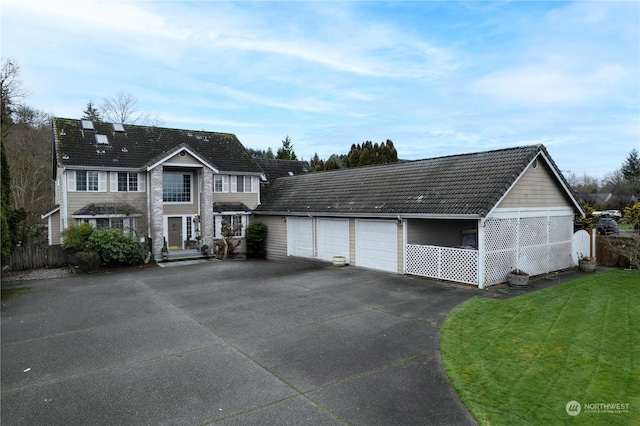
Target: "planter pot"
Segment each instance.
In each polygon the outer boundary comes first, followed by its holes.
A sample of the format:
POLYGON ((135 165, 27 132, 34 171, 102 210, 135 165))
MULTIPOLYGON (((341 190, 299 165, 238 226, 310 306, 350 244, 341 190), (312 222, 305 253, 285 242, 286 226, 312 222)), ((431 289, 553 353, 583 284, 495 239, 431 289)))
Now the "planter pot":
POLYGON ((334 266, 345 266, 346 262, 346 257, 344 256, 333 256, 332 260, 334 266))
POLYGON ((580 270, 587 272, 594 272, 596 268, 597 263, 594 261, 588 261, 580 260, 579 262, 579 266, 580 270))
POLYGON ((508 282, 510 286, 517 287, 523 287, 528 285, 529 275, 527 274, 518 274, 508 273, 507 276, 508 282))

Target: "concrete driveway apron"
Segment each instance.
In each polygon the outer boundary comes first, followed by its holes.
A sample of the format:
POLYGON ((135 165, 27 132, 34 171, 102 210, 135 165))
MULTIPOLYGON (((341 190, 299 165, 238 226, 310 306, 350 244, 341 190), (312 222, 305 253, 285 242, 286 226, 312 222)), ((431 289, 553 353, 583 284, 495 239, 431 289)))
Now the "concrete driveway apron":
POLYGON ((442 283, 349 267, 341 268, 315 262, 214 261, 200 264, 148 269, 132 272, 11 283, 14 291, 2 299, 2 425, 92 425, 311 424, 316 425, 475 424, 447 382, 439 357, 439 328, 452 307, 475 295, 492 297, 490 293, 442 283))

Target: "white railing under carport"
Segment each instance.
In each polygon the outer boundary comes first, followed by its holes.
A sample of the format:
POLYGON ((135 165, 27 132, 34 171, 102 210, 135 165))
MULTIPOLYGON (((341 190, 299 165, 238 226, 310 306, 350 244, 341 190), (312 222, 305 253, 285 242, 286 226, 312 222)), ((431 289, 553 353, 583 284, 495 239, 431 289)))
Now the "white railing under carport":
POLYGON ((414 275, 443 280, 478 285, 478 251, 474 250, 439 246, 408 244, 406 247, 406 273, 410 275, 414 275))

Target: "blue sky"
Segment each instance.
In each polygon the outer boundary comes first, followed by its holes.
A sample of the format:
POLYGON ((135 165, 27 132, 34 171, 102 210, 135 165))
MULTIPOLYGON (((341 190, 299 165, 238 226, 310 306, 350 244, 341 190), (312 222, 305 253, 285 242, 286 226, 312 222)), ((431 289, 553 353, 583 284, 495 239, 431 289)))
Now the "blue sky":
POLYGON ((30 91, 26 104, 57 116, 79 118, 91 98, 97 104, 121 91, 134 94, 140 106, 168 127, 235 133, 246 147, 276 150, 288 134, 297 155, 308 161, 316 151, 321 158, 348 151, 352 143, 393 141, 402 159, 415 159, 543 143, 562 171, 600 176, 618 169, 633 148, 640 150, 640 2, 583 1, 579 2, 398 1, 390 2, 349 1, 222 2, 204 1, 54 1, 2 0, 2 60, 10 58, 21 64, 23 85, 30 91))

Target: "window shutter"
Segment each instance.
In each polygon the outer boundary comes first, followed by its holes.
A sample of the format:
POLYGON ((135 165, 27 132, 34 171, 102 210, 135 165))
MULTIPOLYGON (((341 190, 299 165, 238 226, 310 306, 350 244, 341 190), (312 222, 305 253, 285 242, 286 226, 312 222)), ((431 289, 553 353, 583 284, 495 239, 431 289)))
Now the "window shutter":
POLYGON ((101 192, 106 192, 106 185, 107 175, 106 177, 107 172, 101 172, 98 172, 98 191, 101 192))
POLYGON ((67 190, 70 192, 75 192, 76 190, 76 181, 75 179, 76 175, 76 171, 74 170, 68 170, 66 171, 67 177, 67 190))
POLYGON ((231 176, 231 192, 233 193, 237 192, 237 177, 235 176, 231 176))
POLYGON ((109 172, 110 178, 110 186, 109 191, 112 192, 117 192, 118 190, 118 174, 119 173, 111 171, 113 172, 109 172))
POLYGON ((145 174, 143 173, 138 173, 138 192, 146 192, 145 179, 145 174))

